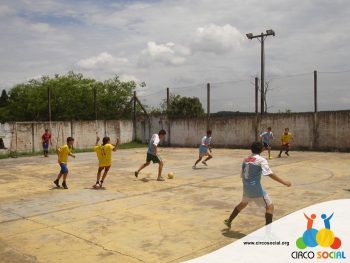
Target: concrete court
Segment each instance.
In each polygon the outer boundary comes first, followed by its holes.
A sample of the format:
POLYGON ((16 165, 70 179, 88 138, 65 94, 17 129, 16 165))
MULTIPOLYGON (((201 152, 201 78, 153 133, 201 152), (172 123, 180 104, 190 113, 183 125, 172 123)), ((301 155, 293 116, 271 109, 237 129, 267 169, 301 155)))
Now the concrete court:
MULTIPOLYGON (((76 159, 70 159, 69 168, 71 172, 68 178, 69 190, 55 189, 52 183, 58 170, 55 156, 45 157, 34 157, 0 160, 0 262, 176 262, 184 261, 213 251, 238 239, 264 225, 264 210, 251 205, 238 216, 231 231, 227 231, 222 222, 229 214, 236 203, 240 201, 242 190, 241 181, 239 176, 242 158, 249 154, 249 150, 214 149, 214 159, 208 162, 208 168, 200 164, 196 170, 190 169, 197 156, 197 149, 181 148, 162 148, 160 154, 165 162, 165 175, 170 171, 175 172, 175 179, 162 182, 156 182, 157 165, 153 165, 145 169, 136 180, 132 172, 145 160, 146 148, 116 151, 113 156, 113 164, 103 190, 93 190, 97 161, 94 153, 78 153, 76 159)), ((291 212, 322 201, 344 198, 350 198, 349 153, 291 152, 291 157, 275 158, 269 161, 272 170, 282 177, 292 181, 294 187, 288 188, 268 178, 262 180, 275 205, 275 220, 291 212)), ((273 151, 273 156, 277 157, 277 152, 273 151)))

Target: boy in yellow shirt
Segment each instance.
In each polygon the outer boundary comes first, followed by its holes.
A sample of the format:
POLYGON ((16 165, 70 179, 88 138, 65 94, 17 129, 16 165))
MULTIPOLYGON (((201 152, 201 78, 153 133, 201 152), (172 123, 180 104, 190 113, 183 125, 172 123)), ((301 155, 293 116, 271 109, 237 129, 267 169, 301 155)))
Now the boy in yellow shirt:
POLYGON ((290 141, 294 141, 294 140, 293 136, 291 132, 289 132, 289 128, 285 128, 285 130, 283 134, 281 136, 281 147, 280 152, 278 156, 278 158, 280 158, 283 150, 284 151, 285 149, 285 153, 288 157, 289 155, 290 145, 290 141))
POLYGON ((72 154, 72 147, 74 143, 74 138, 68 136, 67 140, 67 144, 63 145, 57 149, 58 161, 59 164, 61 168, 60 173, 59 173, 57 178, 54 182, 54 184, 58 187, 60 187, 59 182, 60 179, 63 175, 63 179, 62 186, 64 189, 68 189, 66 182, 66 180, 69 170, 68 172, 67 164, 68 160, 68 156, 75 158, 75 155, 72 154))
POLYGON ((104 137, 102 141, 102 145, 98 144, 100 139, 98 136, 94 147, 94 151, 95 151, 99 161, 99 166, 97 174, 97 180, 95 185, 93 185, 93 188, 102 188, 102 185, 112 164, 112 150, 114 153, 117 149, 119 142, 119 138, 117 138, 117 141, 115 146, 109 143, 111 141, 109 137, 104 137), (101 176, 101 174, 104 169, 104 173, 102 177, 102 180, 100 180, 101 176))

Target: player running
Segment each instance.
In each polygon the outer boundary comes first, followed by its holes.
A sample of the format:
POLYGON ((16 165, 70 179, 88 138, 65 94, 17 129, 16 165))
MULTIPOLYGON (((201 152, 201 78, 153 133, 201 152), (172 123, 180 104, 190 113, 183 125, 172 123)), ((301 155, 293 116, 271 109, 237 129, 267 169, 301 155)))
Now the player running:
POLYGON ((268 150, 268 156, 270 160, 271 158, 271 150, 270 141, 274 138, 271 127, 268 127, 267 130, 260 135, 261 141, 265 150, 268 150))
POLYGON ((196 169, 196 165, 201 161, 204 156, 207 156, 207 158, 201 163, 207 166, 207 164, 206 162, 212 158, 213 158, 212 153, 211 143, 212 137, 211 138, 212 132, 213 131, 209 130, 207 132, 207 135, 202 138, 201 143, 199 147, 199 157, 198 159, 192 167, 194 169, 196 169))
POLYGON ((288 157, 289 155, 290 145, 290 141, 293 141, 294 143, 294 138, 291 132, 289 132, 289 128, 285 128, 285 130, 283 134, 281 136, 281 147, 280 152, 278 156, 278 158, 281 158, 282 151, 285 151, 285 153, 288 157))

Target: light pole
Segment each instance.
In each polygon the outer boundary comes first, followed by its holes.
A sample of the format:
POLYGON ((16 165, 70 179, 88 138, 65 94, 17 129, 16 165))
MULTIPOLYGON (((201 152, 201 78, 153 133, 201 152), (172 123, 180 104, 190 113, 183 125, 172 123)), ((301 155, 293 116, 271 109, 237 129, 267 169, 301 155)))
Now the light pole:
POLYGON ((247 33, 246 35, 248 39, 253 40, 251 39, 256 38, 260 41, 261 45, 261 79, 260 83, 261 89, 261 114, 264 114, 265 112, 264 108, 265 100, 264 86, 265 66, 265 62, 264 45, 264 41, 267 36, 275 36, 275 34, 274 30, 270 29, 265 31, 267 32, 266 33, 262 33, 258 35, 254 35, 251 33, 247 33))

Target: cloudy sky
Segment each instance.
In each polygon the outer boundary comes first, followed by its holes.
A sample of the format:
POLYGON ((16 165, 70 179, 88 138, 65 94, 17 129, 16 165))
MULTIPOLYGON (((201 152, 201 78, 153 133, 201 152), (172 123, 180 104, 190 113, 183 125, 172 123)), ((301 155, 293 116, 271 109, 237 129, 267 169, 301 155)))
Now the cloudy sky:
POLYGON ((319 70, 319 102, 321 110, 350 109, 350 64, 350 37, 348 33, 350 26, 350 1, 346 0, 215 0, 149 0, 145 1, 123 0, 2 0, 0 4, 0 27, 1 33, 0 56, 0 88, 9 88, 17 83, 45 75, 64 74, 71 70, 102 80, 118 75, 123 79, 146 83, 147 87, 139 91, 142 102, 156 106, 165 95, 165 87, 170 87, 172 91, 182 95, 197 96, 204 102, 207 82, 212 83, 212 110, 230 110, 253 111, 254 104, 252 78, 260 74, 260 45, 258 41, 246 39, 245 33, 251 32, 257 34, 271 28, 276 32, 276 37, 268 37, 265 42, 266 62, 266 79, 270 81, 270 91, 268 97, 269 111, 290 109, 296 111, 312 110, 313 70, 319 70))

